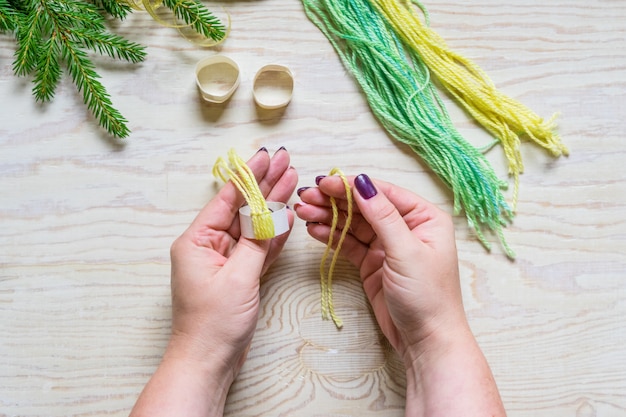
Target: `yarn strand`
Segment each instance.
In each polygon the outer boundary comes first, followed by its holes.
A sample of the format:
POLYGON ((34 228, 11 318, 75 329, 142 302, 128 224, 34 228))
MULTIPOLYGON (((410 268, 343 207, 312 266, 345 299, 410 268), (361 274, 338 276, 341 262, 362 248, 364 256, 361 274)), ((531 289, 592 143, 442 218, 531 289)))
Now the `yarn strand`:
POLYGON ((337 243, 328 268, 328 272, 326 274, 326 266, 334 241, 334 235, 336 231, 339 217, 339 212, 335 197, 330 196, 330 200, 332 212, 332 219, 328 242, 320 263, 321 304, 322 312, 322 317, 325 321, 331 318, 338 330, 343 327, 343 322, 336 314, 334 308, 332 284, 335 266, 342 246, 350 227, 353 215, 353 204, 351 188, 345 176, 339 168, 333 168, 328 175, 339 175, 343 181, 345 189, 347 204, 346 220, 337 243))

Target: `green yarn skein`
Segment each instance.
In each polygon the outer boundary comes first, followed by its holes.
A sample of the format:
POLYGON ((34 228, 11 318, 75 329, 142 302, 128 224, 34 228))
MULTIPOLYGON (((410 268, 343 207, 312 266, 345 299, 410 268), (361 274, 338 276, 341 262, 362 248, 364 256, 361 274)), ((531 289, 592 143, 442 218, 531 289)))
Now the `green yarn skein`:
POLYGON ((506 181, 500 180, 483 154, 463 138, 453 125, 445 106, 430 79, 428 69, 418 55, 404 47, 390 26, 366 0, 302 0, 307 16, 322 32, 332 44, 345 66, 360 85, 374 114, 391 137, 407 145, 420 156, 453 193, 455 215, 464 210, 469 225, 475 232, 479 240, 488 249, 492 248, 482 231, 487 227, 498 236, 507 256, 514 258, 515 254, 505 241, 502 228, 512 220, 513 214, 501 191, 507 187, 506 181))

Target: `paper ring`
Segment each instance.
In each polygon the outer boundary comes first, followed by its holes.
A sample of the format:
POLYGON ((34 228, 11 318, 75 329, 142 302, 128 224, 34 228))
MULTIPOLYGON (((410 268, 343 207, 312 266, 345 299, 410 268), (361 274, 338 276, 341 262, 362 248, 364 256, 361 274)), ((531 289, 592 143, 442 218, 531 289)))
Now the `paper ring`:
POLYGON ((255 76, 253 83, 253 94, 256 104, 260 107, 266 109, 276 109, 286 106, 291 101, 294 85, 293 75, 287 67, 276 64, 268 64, 259 69, 255 76))
POLYGON ((240 80, 239 74, 240 74, 239 68, 235 61, 223 55, 215 55, 202 60, 197 63, 195 72, 197 85, 204 100, 213 103, 222 103, 229 99, 237 88, 240 80))
MULTIPOLYGON (((288 231, 289 227, 286 204, 278 202, 267 202, 267 205, 271 212, 271 216, 274 224, 274 236, 280 235, 288 231)), ((251 239, 256 239, 254 232, 250 210, 250 206, 245 205, 239 209, 240 228, 242 236, 251 239)))

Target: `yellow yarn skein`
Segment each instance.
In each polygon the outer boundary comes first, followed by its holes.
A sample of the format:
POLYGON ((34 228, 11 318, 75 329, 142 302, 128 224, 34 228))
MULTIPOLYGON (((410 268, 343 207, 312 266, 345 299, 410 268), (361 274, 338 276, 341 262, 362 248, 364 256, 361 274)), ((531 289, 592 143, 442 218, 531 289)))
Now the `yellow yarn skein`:
POLYGON ((226 182, 230 179, 243 196, 245 200, 250 207, 252 222, 254 233, 256 239, 269 239, 275 236, 275 231, 271 213, 269 209, 253 173, 242 158, 236 153, 234 149, 230 149, 228 153, 228 163, 222 157, 218 157, 213 167, 213 175, 226 182))
POLYGON ((391 25, 405 44, 421 56, 424 62, 441 84, 470 114, 473 118, 500 141, 508 162, 509 174, 514 177, 515 186, 513 207, 516 206, 519 176, 524 170, 520 149, 520 136, 525 134, 531 140, 544 148, 554 157, 567 156, 569 152, 555 132, 555 116, 546 121, 521 103, 498 91, 493 83, 480 67, 470 60, 450 50, 441 36, 422 22, 414 5, 429 19, 424 6, 416 0, 370 0, 391 25))

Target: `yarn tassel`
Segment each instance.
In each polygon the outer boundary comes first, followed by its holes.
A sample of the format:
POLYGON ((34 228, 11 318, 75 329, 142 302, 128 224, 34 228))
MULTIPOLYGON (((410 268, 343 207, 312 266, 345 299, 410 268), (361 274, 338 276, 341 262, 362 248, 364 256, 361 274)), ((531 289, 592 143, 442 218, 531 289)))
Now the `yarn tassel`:
POLYGON ((555 132, 555 116, 546 121, 521 103, 498 91, 493 83, 480 67, 470 60, 450 50, 443 39, 435 31, 428 27, 428 14, 424 6, 416 0, 369 0, 386 19, 408 48, 416 52, 440 83, 475 120, 500 141, 507 159, 509 174, 514 178, 515 188, 512 207, 516 207, 519 176, 524 170, 520 149, 520 136, 524 136, 545 149, 554 157, 568 155, 568 151, 555 132), (425 23, 420 17, 420 11, 424 15, 425 23))
POLYGON ((234 149, 230 149, 228 153, 228 162, 219 156, 213 167, 213 175, 226 182, 230 179, 242 195, 247 203, 250 207, 250 212, 254 234, 257 239, 269 239, 275 236, 275 232, 271 212, 255 178, 254 174, 241 157, 236 153, 234 149))
POLYGON ((442 101, 429 78, 429 71, 417 53, 404 47, 392 28, 367 0, 302 0, 307 16, 327 37, 340 57, 344 65, 353 75, 361 87, 375 116, 394 139, 406 144, 423 159, 453 193, 455 215, 464 209, 469 226, 475 230, 477 237, 488 250, 491 246, 483 234, 483 228, 490 229, 498 236, 507 256, 514 258, 514 253, 505 241, 502 229, 512 219, 513 214, 502 193, 507 184, 499 179, 482 153, 466 141, 454 127, 442 101))

